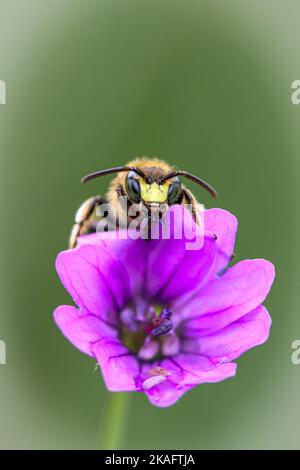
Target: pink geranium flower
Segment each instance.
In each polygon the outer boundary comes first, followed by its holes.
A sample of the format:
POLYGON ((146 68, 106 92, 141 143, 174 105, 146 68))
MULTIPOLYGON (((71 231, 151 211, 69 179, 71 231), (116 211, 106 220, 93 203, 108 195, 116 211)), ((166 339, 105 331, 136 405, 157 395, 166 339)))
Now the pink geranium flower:
MULTIPOLYGON (((56 267, 61 280, 77 307, 65 305, 57 308, 54 314, 56 324, 68 340, 81 351, 93 357, 100 366, 107 388, 111 391, 131 391, 144 392, 153 404, 164 408, 174 404, 184 393, 202 383, 222 381, 235 375, 237 366, 233 361, 249 349, 266 341, 269 335, 271 320, 266 308, 261 305, 269 291, 274 279, 274 267, 269 261, 258 259, 241 261, 223 273, 232 256, 237 226, 236 218, 228 212, 220 209, 211 209, 204 212, 204 235, 203 246, 197 250, 186 250, 186 238, 176 239, 171 228, 171 240, 113 239, 102 233, 87 235, 80 238, 79 246, 75 249, 62 252, 57 256, 56 267)), ((180 206, 172 206, 175 215, 184 209, 180 206)))

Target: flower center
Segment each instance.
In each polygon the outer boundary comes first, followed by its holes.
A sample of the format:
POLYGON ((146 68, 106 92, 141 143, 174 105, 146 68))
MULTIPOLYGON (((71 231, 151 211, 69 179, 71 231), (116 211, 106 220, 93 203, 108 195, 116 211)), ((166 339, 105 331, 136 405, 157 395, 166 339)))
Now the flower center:
POLYGON ((137 354, 139 358, 148 361, 159 359, 165 356, 170 356, 179 353, 179 340, 173 327, 171 308, 151 305, 145 306, 138 305, 134 307, 127 307, 121 312, 120 317, 121 322, 120 327, 120 334, 123 344, 131 351, 137 354))

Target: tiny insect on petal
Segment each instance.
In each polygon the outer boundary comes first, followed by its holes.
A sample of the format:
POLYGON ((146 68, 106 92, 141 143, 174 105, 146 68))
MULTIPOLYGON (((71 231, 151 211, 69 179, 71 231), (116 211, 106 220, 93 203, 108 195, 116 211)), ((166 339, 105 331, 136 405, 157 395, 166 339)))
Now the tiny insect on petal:
POLYGON ((164 382, 171 373, 167 370, 162 367, 155 367, 151 369, 150 368, 147 375, 150 376, 143 383, 143 387, 146 391, 161 383, 164 382))
POLYGON ((166 370, 165 368, 161 367, 157 366, 159 367, 153 367, 153 368, 148 370, 148 376, 151 377, 159 375, 164 376, 168 376, 170 375, 170 371, 166 370))
POLYGON ((154 387, 155 386, 165 381, 166 379, 166 377, 164 376, 154 376, 147 379, 143 382, 143 387, 146 391, 147 390, 154 387))

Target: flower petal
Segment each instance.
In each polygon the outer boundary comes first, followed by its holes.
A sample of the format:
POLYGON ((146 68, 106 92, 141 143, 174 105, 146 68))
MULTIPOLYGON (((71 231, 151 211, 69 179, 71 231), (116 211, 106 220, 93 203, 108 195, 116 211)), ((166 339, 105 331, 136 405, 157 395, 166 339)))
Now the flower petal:
POLYGON ((61 252, 58 256, 56 262, 56 268, 63 284, 70 294, 77 305, 91 313, 105 319, 112 316, 124 303, 130 293, 128 276, 121 263, 112 256, 105 247, 101 246, 85 245, 74 249, 61 252))
POLYGON ((275 273, 274 266, 268 261, 261 259, 254 260, 245 260, 238 263, 227 271, 224 275, 212 281, 203 289, 186 305, 179 309, 182 317, 189 320, 185 324, 185 334, 194 336, 205 335, 222 328, 246 314, 254 309, 264 301, 270 289, 274 279, 275 273))
POLYGON ((158 298, 163 302, 172 301, 176 298, 192 290, 195 286, 205 282, 213 263, 216 251, 216 246, 215 239, 212 234, 205 234, 202 229, 197 227, 193 221, 190 213, 181 206, 172 206, 172 214, 176 220, 183 220, 184 228, 181 238, 175 238, 180 235, 176 231, 176 222, 174 229, 171 221, 171 239, 162 239, 154 245, 150 246, 151 250, 149 254, 145 283, 147 292, 150 297, 158 298), (193 239, 188 232, 192 227, 196 234, 193 239))
POLYGON ((139 372, 139 364, 137 359, 127 348, 122 345, 118 339, 102 338, 92 347, 92 351, 100 365, 106 386, 111 391, 137 391, 136 382, 139 372))
POLYGON ((170 380, 167 380, 161 383, 156 386, 144 391, 147 397, 152 404, 159 407, 168 407, 174 405, 187 391, 191 390, 192 386, 185 385, 180 388, 170 380))
POLYGON ((105 246, 110 253, 121 263, 126 271, 131 282, 131 291, 135 294, 141 292, 149 297, 160 297, 161 301, 166 301, 185 294, 203 282, 209 274, 216 252, 216 245, 213 233, 204 234, 202 227, 196 225, 189 211, 179 205, 174 205, 170 209, 163 228, 159 224, 159 231, 155 234, 160 238, 151 240, 132 239, 132 231, 109 232, 86 235, 79 238, 79 245, 92 245, 105 246))
POLYGON ((117 335, 117 331, 110 326, 103 322, 100 318, 90 314, 85 314, 81 312, 73 306, 64 305, 58 307, 54 312, 54 319, 56 324, 66 338, 77 348, 81 351, 89 355, 93 355, 91 348, 94 342, 98 341, 103 335, 114 337, 117 335))
POLYGON ((176 357, 163 360, 161 364, 162 366, 171 372, 169 378, 180 386, 187 385, 196 385, 209 382, 219 382, 235 375, 236 371, 236 364, 232 363, 220 364, 214 362, 209 358, 193 352, 189 353, 190 352, 183 353, 183 352, 176 357))
POLYGON ((141 384, 147 377, 149 369, 155 367, 163 367, 169 374, 163 382, 146 390, 142 390, 147 396, 151 403, 159 407, 167 407, 172 405, 185 393, 199 384, 207 382, 218 382, 234 376, 236 371, 236 364, 232 363, 222 364, 214 364, 211 360, 206 357, 192 354, 181 354, 172 359, 166 359, 158 363, 150 364, 145 364, 142 369, 142 375, 140 381, 141 384))
POLYGON ((216 275, 227 266, 230 261, 233 254, 238 223, 236 217, 229 212, 225 210, 217 208, 209 209, 204 211, 204 223, 205 229, 213 233, 217 236, 216 245, 217 243, 217 252, 214 263, 213 270, 214 275, 216 275))
POLYGON ((122 264, 123 269, 128 273, 128 277, 130 284, 130 288, 133 295, 140 291, 144 282, 144 277, 149 250, 149 242, 142 239, 134 239, 130 230, 122 230, 118 232, 106 232, 89 234, 79 237, 78 242, 78 246, 85 245, 96 245, 104 247, 115 259, 122 264))
POLYGON ((189 347, 194 353, 207 356, 215 362, 232 361, 248 350, 263 343, 268 339, 271 323, 271 319, 265 307, 259 306, 254 310, 220 331, 210 335, 199 338, 193 338, 192 342, 187 341, 183 342, 183 348, 187 351, 189 347))

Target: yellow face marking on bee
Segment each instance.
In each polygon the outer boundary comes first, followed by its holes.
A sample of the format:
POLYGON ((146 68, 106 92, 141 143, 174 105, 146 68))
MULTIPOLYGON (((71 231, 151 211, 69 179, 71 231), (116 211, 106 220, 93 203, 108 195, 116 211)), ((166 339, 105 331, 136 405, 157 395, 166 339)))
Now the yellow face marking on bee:
POLYGON ((147 203, 163 203, 167 202, 169 185, 168 183, 164 183, 161 185, 159 185, 155 182, 151 184, 149 184, 142 180, 140 180, 141 194, 142 200, 147 203))

